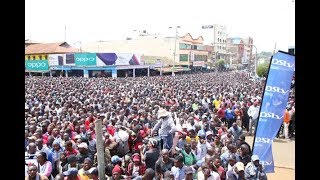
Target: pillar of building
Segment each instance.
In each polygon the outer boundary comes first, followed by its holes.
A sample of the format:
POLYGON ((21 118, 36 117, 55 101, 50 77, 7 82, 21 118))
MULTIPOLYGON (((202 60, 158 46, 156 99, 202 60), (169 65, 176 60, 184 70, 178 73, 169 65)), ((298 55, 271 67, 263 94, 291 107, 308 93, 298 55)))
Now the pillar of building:
POLYGON ((50 71, 50 77, 52 77, 52 71, 50 69, 49 73, 50 71))
POLYGON ((147 76, 150 77, 150 66, 148 66, 147 72, 147 76))
POLYGON ((162 76, 162 67, 160 67, 160 76, 162 76))
POLYGON ((89 78, 89 71, 86 69, 83 70, 84 76, 83 77, 89 78))
POLYGON ((117 78, 117 69, 112 69, 112 76, 113 78, 117 78))
POLYGON ((65 77, 68 77, 68 72, 69 71, 65 70, 65 77))
POLYGON ((135 69, 133 69, 133 77, 135 77, 135 69))

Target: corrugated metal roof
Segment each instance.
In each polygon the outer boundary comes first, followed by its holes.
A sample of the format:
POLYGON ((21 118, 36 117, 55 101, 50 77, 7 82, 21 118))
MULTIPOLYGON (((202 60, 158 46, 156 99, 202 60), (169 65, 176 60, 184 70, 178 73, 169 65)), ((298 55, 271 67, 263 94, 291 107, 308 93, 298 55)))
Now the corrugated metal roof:
POLYGON ((26 47, 25 50, 25 54, 48 54, 53 53, 51 54, 60 53, 67 53, 78 52, 80 51, 76 48, 71 47, 68 43, 64 42, 60 42, 58 43, 54 43, 36 44, 32 44, 26 47))

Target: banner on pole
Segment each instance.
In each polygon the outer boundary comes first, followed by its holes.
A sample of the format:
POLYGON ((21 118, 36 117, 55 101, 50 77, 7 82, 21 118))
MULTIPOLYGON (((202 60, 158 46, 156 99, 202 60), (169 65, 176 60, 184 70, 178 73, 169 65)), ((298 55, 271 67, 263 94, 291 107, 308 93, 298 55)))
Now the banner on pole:
POLYGON ((253 154, 258 155, 260 159, 260 163, 264 165, 265 171, 267 173, 274 173, 274 164, 272 150, 272 143, 277 134, 280 127, 283 122, 283 118, 289 95, 290 91, 290 87, 293 75, 295 68, 295 57, 286 53, 278 51, 272 58, 270 67, 265 88, 256 131, 254 144, 253 145, 253 154))

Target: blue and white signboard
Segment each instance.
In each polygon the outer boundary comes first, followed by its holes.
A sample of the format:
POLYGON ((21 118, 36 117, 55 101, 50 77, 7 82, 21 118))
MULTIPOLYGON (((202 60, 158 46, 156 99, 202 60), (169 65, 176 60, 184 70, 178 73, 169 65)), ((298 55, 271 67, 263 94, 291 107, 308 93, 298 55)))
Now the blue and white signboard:
POLYGON ((270 68, 268 75, 262 102, 255 138, 253 153, 254 155, 258 155, 260 159, 260 163, 263 164, 266 173, 274 173, 274 163, 272 151, 272 143, 277 134, 280 127, 283 122, 283 118, 289 95, 290 91, 290 87, 293 75, 295 68, 295 57, 286 53, 281 52, 277 52, 272 58, 270 68))

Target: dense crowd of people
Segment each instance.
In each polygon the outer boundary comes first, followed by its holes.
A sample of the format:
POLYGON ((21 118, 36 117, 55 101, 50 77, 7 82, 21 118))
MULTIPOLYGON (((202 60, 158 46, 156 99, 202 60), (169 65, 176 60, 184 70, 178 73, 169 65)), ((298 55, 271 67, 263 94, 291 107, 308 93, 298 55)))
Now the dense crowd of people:
MULTIPOLYGON (((246 135, 253 135, 255 130, 265 81, 251 81, 245 74, 238 72, 216 72, 169 76, 122 78, 38 77, 25 77, 25 147, 26 179, 76 179, 85 180, 98 178, 97 142, 96 138, 95 121, 101 119, 103 126, 103 131, 105 170, 106 178, 111 180, 126 179, 163 179, 186 180, 197 179, 204 180, 263 179, 267 178, 258 156, 251 153, 252 149, 245 139, 246 135)), ((294 108, 294 99, 292 96, 288 104, 289 124, 294 108)), ((286 139, 290 135, 291 131, 286 130, 286 139)))

